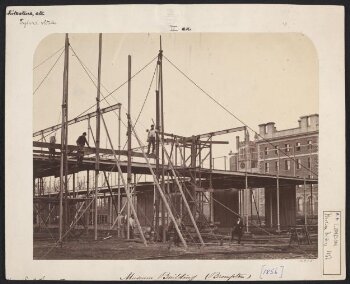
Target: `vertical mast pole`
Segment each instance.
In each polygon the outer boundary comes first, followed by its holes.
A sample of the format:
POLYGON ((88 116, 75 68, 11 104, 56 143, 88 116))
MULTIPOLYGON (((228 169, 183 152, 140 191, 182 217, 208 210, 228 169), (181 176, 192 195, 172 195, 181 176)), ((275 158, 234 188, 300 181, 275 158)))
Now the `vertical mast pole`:
MULTIPOLYGON (((164 120, 163 99, 163 83, 162 62, 162 58, 163 54, 162 45, 161 35, 160 37, 160 45, 159 58, 160 62, 159 67, 159 71, 160 87, 159 85, 160 91, 160 95, 161 103, 160 107, 161 119, 161 138, 163 142, 164 140, 164 120)), ((164 243, 166 240, 165 216, 165 205, 163 201, 162 203, 161 213, 162 215, 161 219, 162 221, 162 239, 164 243)), ((165 159, 163 146, 162 148, 162 175, 161 173, 162 179, 162 188, 164 191, 165 187, 165 178, 164 161, 165 159)))
MULTIPOLYGON (((132 179, 131 170, 131 118, 131 57, 132 56, 128 55, 128 112, 127 116, 128 120, 128 132, 127 130, 128 136, 128 149, 127 154, 128 152, 127 175, 127 190, 129 195, 130 193, 130 187, 132 179)), ((127 215, 127 239, 131 238, 130 237, 130 229, 129 225, 130 211, 130 202, 133 198, 129 199, 128 198, 127 215)))
MULTIPOLYGON (((158 84, 156 90, 156 123, 155 128, 158 133, 159 133, 160 129, 160 98, 159 94, 160 84, 160 63, 161 65, 160 56, 160 52, 158 55, 158 59, 157 63, 158 67, 158 84)), ((155 200, 155 230, 157 241, 159 238, 159 217, 160 197, 160 193, 156 191, 155 200)), ((159 135, 156 135, 156 177, 158 181, 160 176, 159 163, 159 135)))
POLYGON ((67 156, 67 124, 68 92, 68 70, 69 48, 69 41, 68 34, 66 34, 65 39, 65 54, 64 61, 63 84, 62 108, 61 138, 61 142, 60 177, 60 197, 59 216, 60 214, 59 221, 59 241, 62 246, 63 219, 63 191, 67 186, 66 181, 64 184, 64 176, 66 173, 65 164, 67 156))
POLYGON ((280 169, 280 155, 278 150, 278 164, 277 173, 276 184, 276 188, 277 192, 276 193, 277 211, 277 232, 280 232, 280 185, 279 181, 280 169))
POLYGON ((98 206, 98 195, 97 197, 98 189, 99 165, 99 159, 100 137, 100 95, 101 73, 101 64, 102 42, 102 35, 100 32, 99 37, 99 46, 98 67, 98 78, 97 87, 96 108, 96 153, 95 174, 95 219, 94 226, 95 234, 94 236, 96 241, 98 236, 97 226, 98 214, 97 210, 98 206))
MULTIPOLYGON (((119 107, 118 116, 118 150, 119 152, 118 157, 119 162, 120 160, 121 140, 121 107, 119 107)), ((120 175, 118 171, 118 201, 117 205, 118 215, 119 218, 121 206, 121 199, 120 182, 120 175)), ((121 235, 120 229, 120 223, 119 221, 117 226, 118 230, 118 237, 122 236, 121 235)))

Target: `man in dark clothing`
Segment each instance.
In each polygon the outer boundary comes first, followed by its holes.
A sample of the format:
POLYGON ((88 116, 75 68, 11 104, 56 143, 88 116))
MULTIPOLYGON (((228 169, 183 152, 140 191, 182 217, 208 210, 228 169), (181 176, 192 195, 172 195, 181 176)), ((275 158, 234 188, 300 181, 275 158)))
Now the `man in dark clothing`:
POLYGON ((55 148, 56 138, 55 136, 51 136, 50 139, 49 153, 49 157, 50 159, 54 159, 55 157, 55 148))
POLYGON ((147 154, 150 154, 151 147, 152 145, 152 150, 151 154, 153 154, 155 149, 155 142, 156 136, 156 132, 154 128, 154 125, 151 125, 151 129, 146 131, 148 131, 148 136, 147 140, 148 144, 148 150, 147 154))
POLYGON ((79 166, 82 163, 84 154, 84 149, 85 144, 89 147, 90 147, 86 138, 86 132, 85 132, 80 136, 79 136, 76 142, 78 147, 77 156, 77 160, 79 166))
POLYGON ((243 234, 243 229, 244 225, 242 219, 239 217, 236 223, 235 223, 233 228, 231 232, 231 242, 233 241, 234 237, 234 235, 237 235, 238 243, 239 244, 241 243, 241 239, 243 234))

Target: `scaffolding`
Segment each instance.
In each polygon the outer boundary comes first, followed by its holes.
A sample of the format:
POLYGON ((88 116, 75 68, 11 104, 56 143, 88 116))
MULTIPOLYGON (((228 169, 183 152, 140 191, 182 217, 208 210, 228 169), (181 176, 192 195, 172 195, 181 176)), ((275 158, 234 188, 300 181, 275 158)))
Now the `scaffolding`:
MULTIPOLYGON (((155 97, 155 127, 156 131, 155 154, 146 154, 146 147, 134 129, 138 119, 133 123, 131 116, 131 83, 133 78, 131 70, 131 55, 128 56, 128 79, 126 83, 128 88, 127 125, 127 150, 121 149, 121 111, 122 105, 118 103, 103 109, 100 108, 101 94, 101 78, 102 34, 99 34, 99 44, 96 104, 96 111, 80 115, 68 121, 68 91, 69 53, 70 49, 78 56, 69 43, 68 33, 65 38, 62 108, 62 123, 33 133, 33 138, 40 137, 40 141, 33 141, 33 152, 34 174, 33 182, 34 222, 38 228, 44 227, 57 244, 62 246, 70 237, 76 237, 93 229, 95 241, 100 238, 100 231, 114 232, 116 226, 118 238, 126 232, 125 238, 130 239, 135 226, 144 244, 148 243, 147 227, 154 231, 156 240, 167 242, 167 228, 172 224, 184 247, 187 248, 189 242, 198 245, 205 246, 205 237, 217 238, 215 231, 214 204, 226 206, 215 197, 215 193, 225 189, 237 191, 238 212, 226 207, 235 217, 240 217, 245 221, 247 233, 251 227, 269 233, 259 225, 254 224, 249 217, 247 202, 258 211, 252 188, 276 187, 277 225, 277 232, 281 232, 280 215, 280 187, 291 187, 317 184, 317 175, 309 178, 303 178, 280 175, 279 170, 276 175, 256 173, 252 171, 232 171, 226 167, 226 155, 224 169, 219 170, 214 167, 213 146, 228 144, 227 141, 212 140, 217 136, 239 132, 248 140, 249 133, 246 125, 187 137, 167 132, 164 125, 163 52, 160 37, 160 48, 157 55, 154 76, 156 84, 155 97), (92 138, 95 147, 82 147, 68 144, 69 126, 88 120, 88 142, 92 138), (118 146, 114 148, 107 124, 103 115, 118 110, 118 146), (45 137, 61 129, 61 144, 47 143, 45 137), (153 193, 153 200, 145 205, 144 212, 140 208, 142 191, 153 193), (109 143, 109 148, 102 148, 100 144, 101 121, 109 143), (81 163, 77 163, 78 151, 84 151, 84 156, 81 163), (96 131, 92 129, 89 121, 96 118, 96 131), (136 139, 138 147, 132 149, 132 138, 136 139), (150 206, 153 214, 148 214, 150 206), (54 236, 58 228, 58 238, 54 236), (145 182, 139 180, 144 176, 145 182), (141 160, 134 162, 133 158, 141 160), (90 171, 96 172, 91 176, 90 171)), ((237 164, 240 158, 251 163, 255 154, 245 155, 237 158, 237 164)), ((278 149, 278 158, 281 153, 292 159, 285 149, 278 149)))

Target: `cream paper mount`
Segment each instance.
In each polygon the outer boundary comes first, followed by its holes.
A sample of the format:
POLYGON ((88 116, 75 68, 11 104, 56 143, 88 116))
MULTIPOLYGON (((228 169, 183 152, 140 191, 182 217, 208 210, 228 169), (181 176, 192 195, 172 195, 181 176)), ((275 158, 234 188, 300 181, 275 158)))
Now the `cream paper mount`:
POLYGON ((6 234, 6 279, 85 280, 337 280, 345 279, 345 216, 344 9, 339 6, 275 5, 125 5, 8 7, 6 11, 6 133, 5 137, 6 157, 6 234), (88 146, 77 146, 77 139, 84 131, 88 146))

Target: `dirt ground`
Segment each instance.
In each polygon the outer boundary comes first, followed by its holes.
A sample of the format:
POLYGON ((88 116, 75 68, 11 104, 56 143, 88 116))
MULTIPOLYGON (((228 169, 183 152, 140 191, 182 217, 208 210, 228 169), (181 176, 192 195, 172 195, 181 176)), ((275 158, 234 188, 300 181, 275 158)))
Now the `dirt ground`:
POLYGON ((188 244, 187 251, 182 245, 177 247, 169 243, 149 243, 147 247, 138 239, 127 241, 129 240, 119 239, 115 236, 105 239, 102 237, 96 241, 90 236, 85 236, 75 240, 69 240, 63 243, 62 247, 49 238, 34 238, 33 251, 34 259, 133 259, 232 259, 293 259, 298 258, 305 259, 317 258, 317 244, 307 245, 300 245, 294 244, 291 246, 285 241, 276 241, 272 243, 261 244, 247 243, 240 244, 225 242, 221 245, 218 243, 209 243, 204 248, 196 244, 188 244))

